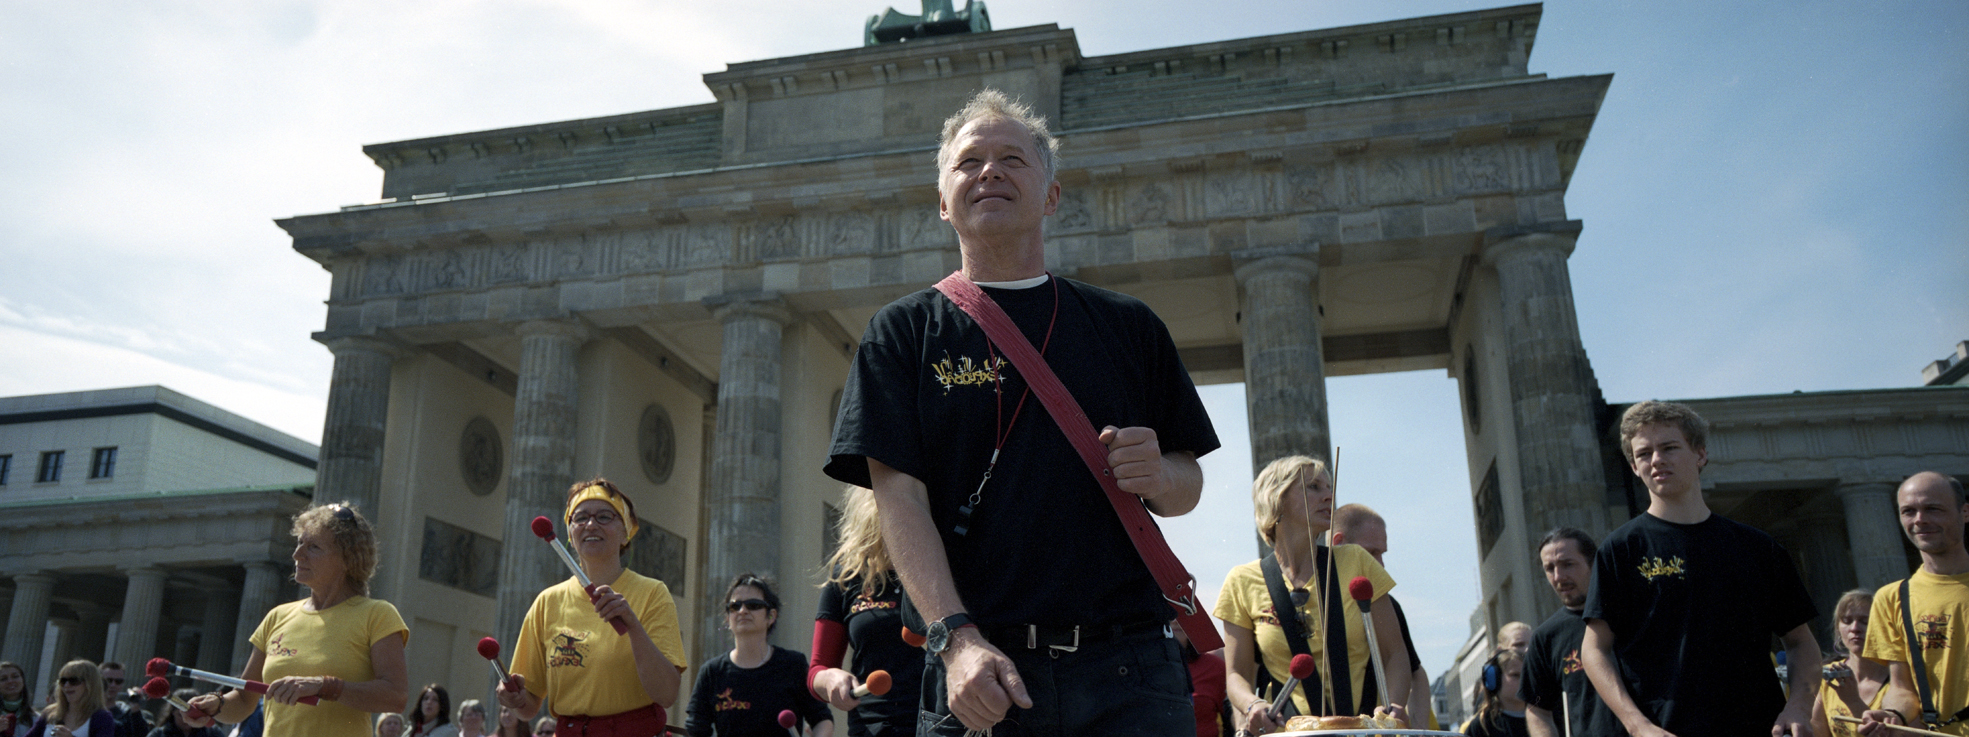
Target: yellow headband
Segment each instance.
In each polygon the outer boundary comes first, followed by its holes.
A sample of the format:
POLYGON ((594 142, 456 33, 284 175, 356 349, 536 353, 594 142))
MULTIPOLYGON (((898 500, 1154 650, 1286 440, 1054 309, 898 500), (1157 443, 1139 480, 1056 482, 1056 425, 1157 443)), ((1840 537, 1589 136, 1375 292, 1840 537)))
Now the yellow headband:
POLYGON ((609 504, 624 521, 628 533, 624 541, 633 540, 639 530, 639 525, 634 515, 629 513, 623 501, 610 493, 601 484, 593 484, 584 488, 569 500, 564 516, 570 538, 572 534, 573 516, 578 505, 590 500, 602 500, 609 504))

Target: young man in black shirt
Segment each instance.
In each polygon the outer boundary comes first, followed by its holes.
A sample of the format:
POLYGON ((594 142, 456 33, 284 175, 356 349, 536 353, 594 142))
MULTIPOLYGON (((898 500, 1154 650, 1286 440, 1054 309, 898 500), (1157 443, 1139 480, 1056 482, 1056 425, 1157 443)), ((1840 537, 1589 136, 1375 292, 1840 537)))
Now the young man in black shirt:
POLYGON ((1549 584, 1562 602, 1562 608, 1534 630, 1523 672, 1521 695, 1527 703, 1527 726, 1532 737, 1623 737, 1625 733, 1617 719, 1605 708, 1583 668, 1579 649, 1587 625, 1583 616, 1597 544, 1585 531, 1563 526, 1547 532, 1538 545, 1541 566, 1549 584))
POLYGON ((1817 613, 1788 554, 1766 533, 1711 513, 1703 497, 1699 474, 1706 463, 1707 423, 1686 405, 1649 401, 1630 406, 1620 421, 1621 443, 1632 470, 1649 488, 1650 508, 1608 536, 1596 556, 1584 613, 1588 625, 1580 647, 1584 667, 1600 697, 1632 736, 1651 737, 1668 734, 1810 735, 1809 710, 1817 685, 1820 652, 1807 624, 1817 613), (1772 636, 1781 636, 1790 662, 1790 698, 1786 698, 1771 663, 1769 644, 1772 636))
MULTIPOLYGON (((998 737, 1033 734, 1193 734, 1187 670, 1166 624, 1175 617, 1099 484, 997 343, 941 292, 926 289, 889 304, 872 319, 849 373, 826 473, 834 478, 874 489, 886 544, 914 607, 926 622, 931 653, 918 734, 958 734, 995 727, 998 737)), ((1000 305, 1084 410, 1106 448, 1108 472, 1155 515, 1185 514, 1197 504, 1203 479, 1195 458, 1218 447, 1217 439, 1165 327, 1141 301, 1046 273, 1042 223, 1060 200, 1053 162, 1057 145, 1040 117, 989 88, 945 123, 938 158, 939 213, 957 233, 964 273, 1000 305)))

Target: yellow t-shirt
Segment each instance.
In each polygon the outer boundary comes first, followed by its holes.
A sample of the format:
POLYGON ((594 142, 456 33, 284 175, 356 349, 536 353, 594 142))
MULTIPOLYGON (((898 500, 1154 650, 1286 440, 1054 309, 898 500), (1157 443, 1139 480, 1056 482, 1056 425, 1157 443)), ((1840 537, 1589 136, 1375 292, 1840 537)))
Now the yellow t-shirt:
MULTIPOLYGON (((1918 568, 1910 577, 1911 614, 1918 639, 1923 643, 1922 652, 1935 708, 1945 719, 1969 704, 1969 573, 1943 577, 1918 568)), ((1900 611, 1899 584, 1898 580, 1879 588, 1874 597, 1863 656, 1886 663, 1900 662, 1912 667, 1900 611)), ((1941 729, 1945 733, 1969 737, 1969 722, 1957 722, 1941 729)))
MULTIPOLYGON (((1270 594, 1258 560, 1232 568, 1227 575, 1212 613, 1220 620, 1253 631, 1266 668, 1275 679, 1282 682, 1289 677, 1292 652, 1276 619, 1270 594)), ((1334 563, 1344 599, 1333 604, 1348 607, 1346 622, 1352 695, 1357 703, 1362 701, 1362 685, 1371 663, 1364 627, 1357 605, 1346 597, 1346 583, 1358 576, 1366 576, 1374 585, 1374 600, 1382 599, 1396 583, 1373 557, 1358 545, 1347 544, 1334 549, 1334 563)), ((1325 592, 1313 592, 1299 612, 1307 633, 1309 652, 1323 673, 1326 667, 1323 640, 1320 636, 1324 622, 1321 598, 1325 592)), ((1301 715, 1311 713, 1304 694, 1320 695, 1323 690, 1316 684, 1308 684, 1303 692, 1295 689, 1293 700, 1301 715)))
MULTIPOLYGON (((514 650, 511 672, 525 676, 528 691, 547 700, 554 714, 604 716, 630 711, 651 704, 635 674, 635 658, 628 635, 618 635, 611 625, 598 617, 586 592, 573 577, 540 592, 526 616, 514 650)), ((681 671, 687 667, 674 602, 666 584, 625 569, 611 587, 626 598, 657 648, 681 671)))
MULTIPOLYGON (((1830 737, 1857 737, 1858 733, 1856 725, 1837 721, 1834 717, 1855 717, 1859 715, 1852 714, 1829 681, 1821 680, 1819 698, 1822 704, 1831 733, 1830 737)), ((1879 709, 1888 690, 1884 683, 1867 704, 1867 709, 1879 709)))
MULTIPOLYGON (((249 641, 264 654, 263 681, 270 683, 285 676, 336 676, 351 684, 375 680, 370 647, 384 639, 401 633, 407 643, 408 628, 391 603, 356 595, 323 611, 306 611, 303 600, 280 605, 269 611, 249 641)), ((267 700, 265 704, 265 734, 286 737, 367 737, 370 733, 370 715, 334 701, 323 700, 317 705, 283 705, 267 700)))

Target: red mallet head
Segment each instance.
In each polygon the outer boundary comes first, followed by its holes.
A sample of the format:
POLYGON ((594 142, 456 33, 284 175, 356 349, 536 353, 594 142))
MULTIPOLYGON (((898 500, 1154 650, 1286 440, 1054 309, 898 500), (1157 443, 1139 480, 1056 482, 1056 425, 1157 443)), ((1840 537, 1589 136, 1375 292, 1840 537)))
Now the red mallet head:
POLYGON ((1374 591, 1373 586, 1370 580, 1363 576, 1357 576, 1350 581, 1348 588, 1351 598, 1358 602, 1365 603, 1372 601, 1374 591))
POLYGON ((499 643, 495 638, 489 637, 484 637, 477 643, 477 651, 480 656, 489 660, 496 660, 500 657, 501 647, 499 643))
POLYGON ((1304 681, 1308 680, 1314 675, 1316 663, 1313 657, 1309 654, 1294 655, 1290 662, 1289 670, 1291 677, 1304 681))
POLYGON ((792 729, 797 722, 797 716, 790 710, 782 710, 778 716, 778 723, 783 728, 792 729))
POLYGON ((154 658, 147 662, 146 669, 147 675, 156 677, 167 676, 171 674, 173 666, 168 660, 161 658, 154 658))
POLYGON ((920 648, 926 644, 927 640, 923 635, 920 635, 905 627, 901 631, 901 637, 909 646, 920 648))
POLYGON ((892 684, 890 675, 884 670, 877 670, 870 673, 864 683, 867 690, 870 694, 878 696, 884 695, 889 691, 892 684))
POLYGON ((531 523, 531 531, 538 537, 544 540, 551 541, 556 539, 555 529, 552 521, 547 516, 536 516, 531 523))
POLYGON ((142 689, 146 696, 152 699, 160 699, 165 698, 169 695, 170 689, 170 685, 168 681, 161 677, 152 677, 143 685, 142 689))

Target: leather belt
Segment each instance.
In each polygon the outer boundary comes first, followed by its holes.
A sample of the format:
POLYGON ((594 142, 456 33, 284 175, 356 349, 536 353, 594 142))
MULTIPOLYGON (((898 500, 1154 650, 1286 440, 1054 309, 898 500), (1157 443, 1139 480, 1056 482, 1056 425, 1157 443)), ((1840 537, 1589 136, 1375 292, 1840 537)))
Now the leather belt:
POLYGON ((1152 621, 1122 624, 1069 626, 1024 624, 981 626, 980 631, 992 644, 1002 649, 1023 647, 1030 650, 1046 649, 1056 658, 1062 653, 1074 653, 1081 647, 1154 634, 1165 638, 1173 636, 1167 623, 1152 621))

